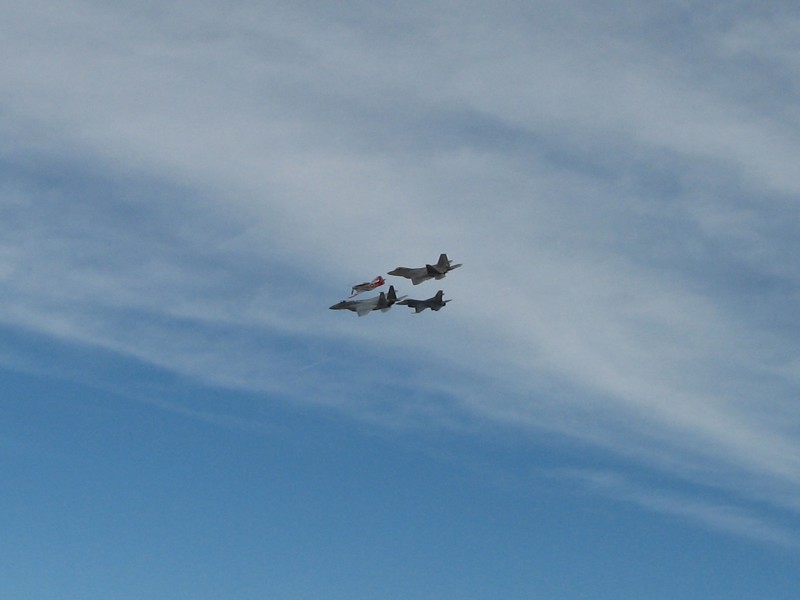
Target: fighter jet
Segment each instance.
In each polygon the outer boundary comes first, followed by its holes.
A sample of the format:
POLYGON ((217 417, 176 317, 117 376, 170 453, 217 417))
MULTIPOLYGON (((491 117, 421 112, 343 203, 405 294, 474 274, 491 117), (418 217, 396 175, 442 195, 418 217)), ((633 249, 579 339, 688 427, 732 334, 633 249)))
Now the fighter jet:
POLYGON ((423 311, 427 308, 429 308, 433 311, 439 311, 449 300, 443 300, 443 296, 444 292, 440 289, 435 296, 425 300, 421 300, 409 299, 396 302, 399 305, 403 305, 411 307, 415 310, 415 314, 423 311))
POLYGON ((446 254, 441 254, 438 261, 435 265, 426 264, 425 267, 418 268, 398 267, 387 274, 391 275, 403 277, 411 279, 413 286, 432 278, 438 280, 443 278, 450 271, 463 265, 460 264, 452 265, 446 254))
POLYGON ((388 311, 397 301, 406 298, 406 295, 398 298, 395 291, 394 286, 390 286, 388 293, 380 292, 379 296, 371 298, 359 300, 344 300, 330 307, 331 310, 349 310, 357 313, 359 317, 363 316, 374 310, 388 311))

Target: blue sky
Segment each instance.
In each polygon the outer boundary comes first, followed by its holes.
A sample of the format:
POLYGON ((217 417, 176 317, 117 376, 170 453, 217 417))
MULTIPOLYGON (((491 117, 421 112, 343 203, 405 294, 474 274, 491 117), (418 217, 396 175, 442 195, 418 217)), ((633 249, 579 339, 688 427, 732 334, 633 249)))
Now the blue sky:
POLYGON ((352 2, 346 8, 323 3, 171 2, 123 4, 33 1, 6 7, 0 29, 0 459, 3 473, 0 596, 12 598, 732 598, 794 598, 800 581, 800 433, 798 332, 800 208, 797 36, 800 14, 790 3, 731 3, 715 9, 685 2, 352 2), (465 265, 442 281, 413 286, 394 279, 400 293, 427 298, 441 288, 452 301, 443 311, 414 315, 402 308, 361 318, 326 308, 348 294, 350 286, 400 266, 421 266, 443 252, 465 265))

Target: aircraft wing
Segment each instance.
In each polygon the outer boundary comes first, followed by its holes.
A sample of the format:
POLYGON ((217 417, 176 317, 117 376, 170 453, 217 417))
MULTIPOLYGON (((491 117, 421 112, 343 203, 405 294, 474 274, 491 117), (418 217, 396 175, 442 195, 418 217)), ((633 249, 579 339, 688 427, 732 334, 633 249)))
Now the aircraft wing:
POLYGON ((355 310, 358 316, 361 317, 369 313, 374 309, 374 305, 371 303, 361 303, 357 305, 355 310))
POLYGON ((411 277, 412 284, 417 285, 426 281, 432 277, 426 272, 421 273, 415 276, 411 277))
POLYGON ((398 302, 398 304, 411 307, 418 313, 428 307, 427 301, 423 300, 409 299, 398 302))
POLYGON ((363 316, 376 309, 383 303, 385 303, 385 296, 383 292, 377 297, 358 301, 356 303, 355 310, 359 317, 363 316))

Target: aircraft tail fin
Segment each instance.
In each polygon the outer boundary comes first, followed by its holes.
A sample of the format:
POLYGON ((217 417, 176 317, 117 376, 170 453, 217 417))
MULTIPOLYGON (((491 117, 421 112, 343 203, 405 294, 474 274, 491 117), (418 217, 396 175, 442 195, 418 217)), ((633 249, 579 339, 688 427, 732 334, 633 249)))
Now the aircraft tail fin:
POLYGON ((442 268, 446 271, 453 270, 463 265, 460 263, 456 264, 452 264, 452 261, 444 253, 440 255, 439 261, 437 264, 438 267, 442 268))
POLYGON ((436 266, 439 271, 443 274, 448 271, 453 270, 463 265, 461 264, 452 264, 451 260, 447 256, 445 253, 441 254, 438 262, 436 266))

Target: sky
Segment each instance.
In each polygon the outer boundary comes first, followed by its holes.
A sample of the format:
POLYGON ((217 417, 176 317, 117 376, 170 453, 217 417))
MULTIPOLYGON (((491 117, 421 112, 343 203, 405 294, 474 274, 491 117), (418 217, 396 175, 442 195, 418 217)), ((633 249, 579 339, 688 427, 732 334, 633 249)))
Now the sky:
POLYGON ((0 34, 0 597, 17 599, 236 598, 324 598, 795 599, 800 582, 800 318, 800 170, 800 11, 790 2, 729 2, 718 6, 684 1, 314 2, 112 1, 4 3, 0 34), (416 314, 402 306, 364 316, 329 309, 356 285, 395 268, 433 263, 444 252, 463 268, 418 286, 387 276, 401 295, 425 299, 441 288, 452 302, 440 311, 416 314))

